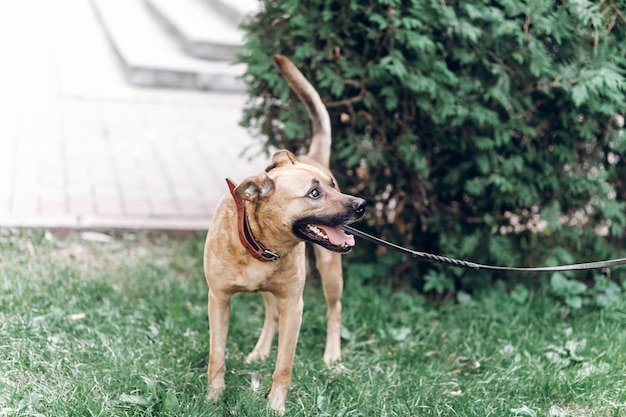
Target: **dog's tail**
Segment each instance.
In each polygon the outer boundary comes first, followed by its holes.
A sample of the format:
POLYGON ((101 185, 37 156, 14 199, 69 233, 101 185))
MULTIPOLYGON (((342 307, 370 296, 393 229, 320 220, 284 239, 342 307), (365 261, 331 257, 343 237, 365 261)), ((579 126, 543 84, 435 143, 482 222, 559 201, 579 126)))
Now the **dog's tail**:
POLYGON ((312 125, 312 141, 309 150, 308 157, 317 162, 329 167, 331 144, 332 140, 330 118, 328 112, 316 90, 314 88, 304 76, 288 58, 282 55, 275 55, 274 59, 282 75, 287 81, 291 88, 298 96, 307 109, 312 125))

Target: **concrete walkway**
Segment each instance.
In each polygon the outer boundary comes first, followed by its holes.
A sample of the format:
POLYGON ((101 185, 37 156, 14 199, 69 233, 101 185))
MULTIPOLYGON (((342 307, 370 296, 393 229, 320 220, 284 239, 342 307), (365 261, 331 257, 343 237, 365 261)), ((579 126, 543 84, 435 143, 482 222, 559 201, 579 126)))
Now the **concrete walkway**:
POLYGON ((238 123, 245 98, 240 95, 168 90, 144 90, 128 86, 90 5, 88 0, 21 0, 12 2, 0 2, 0 49, 2 56, 0 67, 0 226, 107 229, 112 228, 142 228, 180 230, 202 230, 206 228, 218 200, 226 192, 225 177, 231 177, 236 181, 263 168, 266 162, 265 156, 250 161, 239 156, 248 147, 252 147, 251 155, 257 154, 260 147, 238 123))

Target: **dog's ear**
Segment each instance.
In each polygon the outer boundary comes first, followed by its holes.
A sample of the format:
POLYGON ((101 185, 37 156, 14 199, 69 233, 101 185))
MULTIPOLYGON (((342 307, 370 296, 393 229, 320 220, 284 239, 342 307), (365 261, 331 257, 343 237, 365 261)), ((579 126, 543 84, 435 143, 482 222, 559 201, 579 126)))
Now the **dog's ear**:
POLYGON ((279 150, 274 154, 271 162, 264 171, 268 172, 275 168, 287 165, 294 165, 298 160, 296 156, 291 152, 287 150, 279 150))
POLYGON ((236 195, 240 198, 248 201, 255 202, 267 197, 274 191, 274 183, 265 172, 257 175, 248 177, 241 182, 234 190, 236 195))

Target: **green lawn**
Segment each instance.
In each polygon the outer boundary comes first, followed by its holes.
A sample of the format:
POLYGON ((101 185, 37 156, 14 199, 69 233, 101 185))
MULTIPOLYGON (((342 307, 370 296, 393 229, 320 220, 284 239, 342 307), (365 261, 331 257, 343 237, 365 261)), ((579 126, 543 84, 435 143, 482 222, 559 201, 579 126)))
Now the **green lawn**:
MULTIPOLYGON (((78 234, 63 236, 41 232, 12 231, 0 229, 0 416, 267 416, 265 396, 270 387, 274 356, 265 362, 246 366, 243 358, 252 349, 262 323, 262 305, 260 295, 246 294, 235 296, 228 345, 226 393, 217 407, 203 402, 208 342, 206 307, 206 286, 202 273, 202 238, 176 239, 155 235, 125 234, 105 243, 82 240, 78 234)), ((570 310, 544 293, 534 293, 523 303, 516 302, 505 291, 496 289, 460 303, 430 303, 420 294, 367 285, 347 277, 344 298, 343 360, 340 367, 328 371, 322 361, 325 331, 323 296, 316 280, 307 284, 303 324, 286 415, 313 416, 626 416, 626 307, 608 310, 570 310)))

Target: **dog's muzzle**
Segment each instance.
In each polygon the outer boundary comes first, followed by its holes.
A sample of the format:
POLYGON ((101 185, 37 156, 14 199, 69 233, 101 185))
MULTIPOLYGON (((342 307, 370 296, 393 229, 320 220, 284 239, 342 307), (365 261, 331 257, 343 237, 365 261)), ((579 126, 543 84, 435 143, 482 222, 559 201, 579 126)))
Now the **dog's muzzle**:
POLYGON ((340 215, 337 215, 330 218, 321 218, 309 217, 296 222, 293 229, 295 234, 304 240, 314 243, 334 252, 345 253, 349 252, 355 245, 355 240, 353 235, 348 234, 340 227, 354 222, 362 218, 365 212, 366 205, 366 201, 360 198, 355 197, 349 204, 350 208, 340 215))

